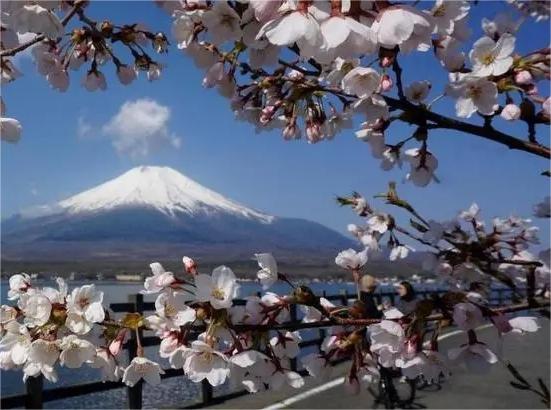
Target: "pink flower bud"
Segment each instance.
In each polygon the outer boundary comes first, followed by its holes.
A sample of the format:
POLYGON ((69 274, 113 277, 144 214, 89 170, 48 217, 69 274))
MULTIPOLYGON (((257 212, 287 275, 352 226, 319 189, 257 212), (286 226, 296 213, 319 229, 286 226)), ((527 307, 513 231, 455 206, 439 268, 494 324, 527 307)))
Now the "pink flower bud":
POLYGON ((514 79, 516 83, 520 85, 524 85, 528 84, 532 82, 532 76, 529 71, 523 70, 524 71, 517 72, 515 75, 514 79))
POLYGON ((502 333, 507 333, 511 331, 512 327, 509 322, 508 317, 502 314, 497 314, 499 315, 492 316, 491 319, 495 327, 502 333))
POLYGON ((384 74, 381 79, 381 80, 380 86, 381 92, 385 92, 389 91, 392 87, 393 86, 393 82, 390 76, 386 74, 384 74))
POLYGON ((186 272, 193 275, 197 274, 197 270, 198 268, 197 264, 192 258, 185 256, 183 258, 184 269, 185 267, 186 272))
POLYGON ((500 114, 502 118, 508 121, 511 121, 516 120, 520 118, 521 112, 520 108, 516 105, 511 103, 512 104, 507 104, 503 109, 500 114))
POLYGON ((126 335, 126 330, 124 329, 120 331, 116 338, 111 342, 108 348, 110 353, 114 356, 118 355, 122 349, 123 342, 126 335))

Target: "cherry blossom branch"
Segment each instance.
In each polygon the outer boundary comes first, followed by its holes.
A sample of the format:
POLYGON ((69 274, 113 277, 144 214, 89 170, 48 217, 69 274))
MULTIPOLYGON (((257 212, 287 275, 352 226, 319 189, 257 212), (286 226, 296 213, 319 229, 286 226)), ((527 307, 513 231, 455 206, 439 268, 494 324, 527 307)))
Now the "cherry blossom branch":
MULTIPOLYGON (((32 39, 14 48, 0 51, 0 58, 15 56, 18 53, 45 39, 47 37, 43 34, 40 34, 32 39)), ((69 22, 79 11, 86 3, 86 0, 76 0, 72 8, 64 17, 61 21, 61 24, 64 28, 69 22)))
MULTIPOLYGON (((323 320, 312 322, 295 322, 276 324, 236 324, 230 325, 231 329, 238 332, 247 331, 254 331, 287 330, 292 331, 297 330, 329 327, 337 325, 344 326, 367 326, 379 323, 383 320, 400 321, 404 319, 357 319, 341 318, 333 316, 331 320, 323 320)), ((492 313, 511 313, 521 311, 545 308, 550 306, 550 301, 543 299, 537 299, 537 307, 527 302, 503 307, 488 309, 492 313)), ((437 321, 450 318, 442 314, 433 314, 423 319, 428 322, 437 321)), ((200 332, 205 330, 206 326, 191 326, 189 329, 193 331, 200 332)))

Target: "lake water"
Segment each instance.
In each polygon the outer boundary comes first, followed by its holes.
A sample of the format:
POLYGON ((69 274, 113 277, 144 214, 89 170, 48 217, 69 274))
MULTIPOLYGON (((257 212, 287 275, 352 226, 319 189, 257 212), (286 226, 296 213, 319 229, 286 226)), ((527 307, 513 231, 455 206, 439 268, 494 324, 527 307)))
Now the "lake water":
MULTIPOLYGON (((144 408, 157 408, 161 403, 163 407, 180 407, 186 402, 197 400, 200 396, 200 386, 189 381, 184 377, 177 377, 164 380, 161 386, 152 387, 144 385, 144 408)), ((110 391, 100 392, 78 397, 44 403, 46 408, 124 408, 126 404, 126 394, 124 389, 116 389, 110 391)), ((107 282, 94 282, 98 288, 104 292, 104 301, 106 305, 111 303, 128 301, 129 295, 137 294, 143 287, 141 283, 107 282)), ((55 384, 45 381, 44 389, 100 380, 99 372, 87 366, 74 370, 57 366, 59 381, 55 384)), ((25 389, 22 379, 22 371, 1 371, 1 395, 5 396, 24 393, 25 389)), ((324 292, 328 295, 335 295, 344 290, 350 293, 355 293, 355 287, 353 283, 341 282, 328 282, 314 281, 306 284, 316 293, 320 295, 324 292)), ((239 299, 256 293, 262 289, 257 282, 243 280, 240 284, 239 299)), ((146 356, 159 362, 164 367, 169 367, 167 359, 161 359, 158 354, 158 346, 146 347, 146 356)), ((9 288, 7 281, 0 281, 0 299, 2 303, 7 303, 7 292, 9 288)), ((289 293, 290 287, 283 283, 277 283, 270 290, 280 294, 289 293)), ((434 283, 415 286, 427 290, 436 290, 442 287, 434 283)), ((303 334, 303 339, 307 340, 318 336, 318 330, 311 330, 303 334)), ((215 389, 215 395, 228 392, 232 387, 225 385, 215 389)), ((81 281, 69 281, 69 289, 89 283, 81 281)), ((56 286, 53 281, 44 282, 34 281, 37 286, 56 286)), ((385 292, 394 290, 392 285, 381 285, 378 291, 385 292)), ((155 295, 145 295, 145 301, 155 301, 155 295)), ((126 360, 126 355, 120 355, 126 360)))

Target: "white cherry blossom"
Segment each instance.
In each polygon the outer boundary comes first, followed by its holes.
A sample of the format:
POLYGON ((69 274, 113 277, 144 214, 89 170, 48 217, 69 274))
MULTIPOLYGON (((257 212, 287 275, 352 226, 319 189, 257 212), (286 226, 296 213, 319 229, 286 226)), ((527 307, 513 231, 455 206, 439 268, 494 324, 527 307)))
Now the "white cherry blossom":
POLYGON ((18 303, 24 314, 24 322, 27 326, 32 327, 41 326, 48 322, 51 313, 52 305, 50 301, 46 296, 39 292, 34 292, 32 293, 28 293, 21 295, 18 303))
POLYGON ((412 359, 400 358, 396 360, 396 366, 401 368, 403 375, 407 378, 412 380, 420 376, 429 383, 438 383, 442 374, 448 376, 450 375, 450 371, 448 365, 446 357, 437 351, 429 350, 423 350, 423 351, 415 355, 412 359))
POLYGON ((438 161, 434 155, 427 151, 424 152, 417 148, 414 148, 406 150, 405 155, 410 164, 410 171, 407 176, 408 180, 412 181, 414 185, 423 187, 428 185, 434 178, 434 173, 438 166, 438 161))
POLYGON ((484 115, 490 115, 494 113, 497 107, 497 87, 495 83, 484 78, 464 77, 459 80, 448 85, 446 89, 446 94, 452 97, 456 98, 456 114, 460 117, 469 117, 477 111, 484 115))
POLYGON ((214 3, 213 7, 203 14, 201 20, 212 37, 214 43, 219 45, 228 41, 239 40, 241 36, 241 27, 240 29, 241 20, 239 16, 232 7, 228 5, 227 1, 218 1, 214 3))
POLYGON ((186 292, 180 291, 166 291, 158 296, 155 302, 155 308, 158 316, 166 321, 165 324, 167 330, 178 330, 186 324, 195 321, 196 317, 196 310, 190 307, 185 303, 192 300, 192 296, 186 292))
POLYGON ((10 288, 8 291, 8 300, 17 300, 21 295, 26 293, 31 286, 31 279, 29 275, 25 273, 15 274, 9 277, 9 284, 10 288))
POLYGON ((72 293, 67 297, 67 313, 66 326, 73 332, 81 335, 87 333, 91 330, 93 323, 99 323, 103 321, 105 317, 105 312, 103 306, 103 292, 96 290, 95 285, 85 285, 78 288, 73 289, 72 293))
POLYGON ((424 101, 427 97, 431 89, 431 82, 424 80, 422 81, 417 81, 410 84, 404 91, 405 97, 410 101, 414 103, 418 104, 424 101))
POLYGON ((94 356, 89 363, 90 367, 100 369, 102 378, 105 381, 118 381, 122 376, 122 370, 117 364, 113 356, 108 349, 102 348, 97 348, 94 356))
POLYGON ((379 87, 381 78, 378 72, 372 68, 362 67, 355 67, 348 72, 342 79, 342 88, 346 93, 356 95, 360 98, 370 97, 379 87))
POLYGON ((453 33, 455 26, 455 22, 462 19, 467 16, 470 7, 467 1, 455 1, 437 0, 430 11, 435 25, 435 32, 440 34, 449 35, 453 33))
POLYGON ((27 4, 21 7, 9 16, 11 25, 16 32, 23 33, 29 32, 38 33, 42 33, 52 40, 62 36, 64 32, 64 28, 56 14, 37 4, 27 4))
POLYGON ((213 270, 212 276, 204 274, 198 274, 195 279, 196 291, 196 300, 204 302, 208 302, 216 309, 224 309, 232 307, 233 300, 237 295, 239 287, 236 281, 236 278, 231 269, 225 266, 219 266, 213 270))
POLYGON ((512 65, 513 61, 512 55, 515 45, 515 37, 506 33, 496 42, 492 39, 488 37, 483 37, 475 42, 469 56, 473 65, 473 75, 481 77, 494 76, 498 76, 507 72, 512 65))
POLYGON ((278 333, 278 335, 271 338, 270 340, 270 344, 275 355, 279 358, 294 358, 298 355, 300 350, 299 343, 303 340, 298 332, 292 332, 288 331, 284 334, 278 333))
POLYGON ((5 117, 0 117, 0 131, 1 139, 6 142, 15 143, 19 141, 21 136, 22 127, 19 121, 13 118, 5 117))
POLYGON ((403 259, 407 257, 409 253, 412 249, 410 246, 404 245, 401 245, 393 247, 390 253, 389 258, 392 262, 398 259, 403 259))
POLYGON ((183 368, 187 376, 194 382, 199 382, 205 379, 213 386, 217 386, 224 383, 230 372, 226 358, 221 352, 215 350, 208 344, 200 340, 197 340, 191 343, 190 351, 185 360, 183 368))
POLYGON ((142 379, 149 384, 154 385, 160 384, 161 380, 160 374, 164 374, 164 372, 158 363, 152 361, 144 357, 135 357, 124 371, 122 379, 123 383, 131 387, 133 386, 142 379))
POLYGON ((157 293, 161 291, 166 288, 170 287, 175 281, 173 273, 165 271, 161 264, 157 262, 150 264, 151 271, 152 269, 153 276, 146 278, 144 284, 144 289, 139 293, 146 294, 157 293))
POLYGON ((9 354, 12 363, 16 365, 21 365, 25 363, 28 357, 32 339, 26 326, 17 324, 16 322, 12 322, 7 328, 7 331, 0 341, 0 352, 9 354))
POLYGON ((506 105, 505 105, 500 114, 500 116, 504 119, 508 121, 518 120, 520 118, 521 114, 521 109, 515 104, 511 103, 506 105))
POLYGON ((25 367, 24 368, 24 372, 26 376, 35 376, 41 373, 45 376, 46 379, 53 382, 57 382, 57 374, 55 371, 54 366, 59 357, 60 350, 56 341, 49 341, 42 339, 37 339, 31 343, 28 359, 25 367))
POLYGON ((90 70, 87 74, 82 80, 82 84, 88 91, 105 90, 107 87, 106 80, 104 75, 101 71, 97 70, 90 70))
POLYGON ((264 289, 266 289, 273 285, 278 279, 278 272, 277 263, 275 259, 272 254, 268 253, 262 253, 258 254, 254 254, 261 269, 257 273, 257 277, 260 281, 264 289))
POLYGON ((84 339, 80 339, 75 335, 69 335, 62 338, 59 346, 61 350, 59 359, 61 365, 70 368, 79 368, 86 362, 93 360, 96 354, 96 349, 92 343, 84 339))
POLYGON ((367 250, 365 250, 358 252, 351 248, 346 250, 342 251, 336 256, 335 261, 336 264, 341 267, 348 270, 357 270, 364 266, 367 262, 368 257, 367 254, 367 250))

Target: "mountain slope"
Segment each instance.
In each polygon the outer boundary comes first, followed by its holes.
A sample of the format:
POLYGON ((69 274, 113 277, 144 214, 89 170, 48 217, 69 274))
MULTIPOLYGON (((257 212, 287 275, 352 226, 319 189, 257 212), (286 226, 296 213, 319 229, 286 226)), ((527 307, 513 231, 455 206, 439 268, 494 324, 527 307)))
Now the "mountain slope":
POLYGON ((204 187, 176 171, 165 167, 137 167, 114 179, 51 206, 42 207, 39 214, 22 213, 2 222, 2 256, 4 260, 38 259, 59 260, 72 259, 111 258, 116 259, 174 255, 183 253, 237 257, 250 257, 254 252, 265 251, 284 253, 290 255, 309 254, 322 256, 351 245, 351 241, 322 225, 301 219, 275 217, 247 207, 204 187))

